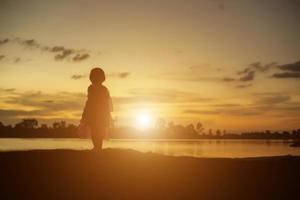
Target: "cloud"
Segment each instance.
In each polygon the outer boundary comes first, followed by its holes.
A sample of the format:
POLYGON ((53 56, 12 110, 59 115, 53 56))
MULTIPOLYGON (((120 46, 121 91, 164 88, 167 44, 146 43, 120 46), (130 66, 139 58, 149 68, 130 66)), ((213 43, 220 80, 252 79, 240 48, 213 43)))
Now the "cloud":
POLYGON ((240 89, 247 88, 252 86, 252 84, 238 84, 240 85, 236 85, 235 87, 240 89))
POLYGON ((216 75, 211 76, 207 75, 202 75, 202 74, 191 71, 190 72, 186 72, 170 73, 162 73, 158 75, 155 76, 155 78, 159 79, 177 81, 182 81, 199 82, 210 81, 214 81, 214 82, 219 80, 219 77, 215 76, 216 75))
POLYGON ((6 38, 1 40, 0 41, 0 45, 6 44, 6 43, 10 42, 10 39, 6 38))
POLYGON ((234 78, 226 77, 221 80, 224 82, 232 82, 236 80, 234 78))
POLYGON ((83 103, 86 96, 85 94, 81 93, 60 92, 51 94, 44 93, 40 91, 29 91, 21 93, 17 92, 13 91, 6 91, 9 92, 14 92, 14 95, 7 97, 6 98, 5 103, 12 105, 19 106, 23 106, 33 108, 40 109, 48 111, 50 114, 55 112, 75 110, 82 109, 83 103))
POLYGON ((6 92, 15 92, 17 90, 14 88, 8 88, 6 89, 2 89, 6 92))
POLYGON ((19 57, 15 58, 14 62, 17 63, 18 63, 22 60, 20 59, 22 58, 19 57))
POLYGON ((219 9, 223 11, 225 10, 225 6, 224 3, 219 3, 218 6, 219 9))
POLYGON ((185 114, 198 115, 220 115, 239 116, 253 116, 262 114, 265 111, 262 111, 256 108, 240 106, 235 106, 237 107, 218 108, 216 109, 212 108, 211 110, 191 109, 184 110, 181 112, 185 114))
POLYGON ((0 88, 0 98, 3 105, 0 110, 0 121, 14 123, 21 118, 32 117, 47 122, 52 121, 55 119, 73 120, 77 121, 81 114, 83 109, 86 98, 86 94, 82 93, 64 92, 50 93, 46 93, 39 91, 32 91, 20 92, 12 88, 0 88))
POLYGON ((286 117, 298 117, 300 109, 300 104, 297 102, 292 102, 291 96, 285 94, 277 93, 253 93, 254 98, 252 103, 242 104, 231 103, 217 104, 209 104, 204 107, 201 105, 195 105, 188 109, 183 110, 182 113, 186 114, 195 115, 215 115, 236 116, 240 117, 247 116, 253 116, 258 117, 264 115, 271 117, 281 116, 286 117))
POLYGON ((20 42, 24 45, 30 47, 39 48, 42 46, 40 44, 33 39, 29 39, 27 40, 20 40, 20 42))
POLYGON ((23 117, 27 117, 39 115, 44 114, 43 111, 39 110, 31 110, 29 111, 25 110, 9 109, 0 109, 0 118, 3 119, 12 118, 23 117))
POLYGON ((201 63, 203 64, 194 65, 189 67, 190 70, 199 70, 206 69, 211 67, 211 65, 207 63, 201 63))
POLYGON ((146 100, 150 102, 163 103, 192 103, 190 102, 196 103, 200 103, 213 101, 215 99, 208 97, 204 97, 197 93, 191 92, 187 92, 178 90, 170 89, 150 88, 147 89, 143 88, 136 88, 131 90, 128 92, 136 98, 137 98, 141 100, 146 100))
POLYGON ((283 73, 274 73, 272 76, 272 77, 281 79, 290 78, 300 78, 300 72, 295 72, 297 73, 291 72, 285 72, 283 73))
POLYGON ((219 78, 218 74, 221 70, 206 63, 201 63, 203 64, 193 65, 188 67, 183 69, 183 70, 163 72, 163 73, 156 74, 152 77, 156 79, 168 80, 177 81, 201 82, 219 82, 220 80, 220 76, 219 78))
POLYGON ((3 100, 4 99, 5 99, 7 95, 14 95, 16 93, 16 89, 14 88, 1 88, 0 86, 0 103, 2 98, 2 102, 3 100))
POLYGON ((87 76, 84 75, 76 74, 75 74, 71 76, 71 80, 72 79, 76 80, 81 79, 87 76))
MULTIPOLYGON (((285 116, 291 116, 289 117, 297 116, 300 110, 300 106, 293 106, 286 103, 286 105, 283 105, 274 101, 272 104, 265 104, 266 102, 263 104, 236 105, 230 106, 211 107, 210 109, 204 109, 206 110, 196 108, 183 110, 182 113, 186 114, 195 115, 218 115, 218 116, 222 115, 229 116, 246 117, 250 116, 259 117, 263 115, 273 116, 273 117, 279 114, 285 116)), ((280 101, 285 101, 286 100, 282 100, 280 101)))
POLYGON ((15 43, 27 48, 32 49, 38 49, 44 52, 46 52, 52 55, 55 61, 59 61, 66 60, 76 62, 83 61, 91 57, 87 50, 82 49, 78 49, 68 48, 61 45, 49 46, 40 43, 34 39, 29 39, 15 38, 13 39, 8 39, 0 40, 0 45, 3 44, 10 42, 15 43))
POLYGON ((121 72, 123 73, 119 73, 118 76, 118 77, 122 78, 126 78, 131 74, 128 72, 121 72))
POLYGON ((277 66, 277 62, 273 62, 265 64, 263 64, 259 62, 254 62, 256 63, 253 63, 249 65, 251 69, 257 71, 261 72, 265 72, 277 66))
POLYGON ((59 53, 61 54, 56 54, 54 57, 55 60, 58 61, 63 60, 69 56, 74 53, 73 50, 69 49, 65 50, 64 50, 59 53))
POLYGON ((59 52, 69 50, 64 48, 66 47, 60 46, 55 46, 51 48, 50 47, 50 51, 55 52, 59 52))
POLYGON ((217 10, 218 9, 221 11, 225 11, 226 10, 225 5, 223 0, 211 0, 209 1, 213 3, 217 6, 217 10))
POLYGON ((159 104, 168 104, 193 103, 201 103, 210 102, 214 100, 213 98, 205 97, 202 96, 197 93, 187 92, 176 90, 170 89, 148 88, 149 89, 141 88, 136 88, 128 91, 129 95, 128 96, 118 97, 113 97, 113 104, 119 106, 119 105, 132 104, 140 103, 159 104))
POLYGON ((83 54, 77 54, 73 57, 73 61, 78 62, 78 61, 82 61, 87 59, 91 56, 89 54, 85 53, 83 54))
MULTIPOLYGON (((237 85, 234 85, 235 87, 240 89, 243 88, 247 88, 252 86, 254 84, 248 83, 250 84, 241 84, 239 83, 245 82, 252 82, 255 78, 258 73, 264 74, 272 70, 278 69, 278 65, 279 66, 276 62, 272 62, 265 64, 260 63, 262 62, 253 62, 243 69, 236 72, 236 73, 238 77, 234 78, 230 77, 226 77, 222 79, 221 78, 222 82, 226 82, 230 83, 231 82, 238 83, 237 85)), ((274 77, 278 78, 280 78, 276 76, 281 76, 276 74, 274 77)))
POLYGON ((267 95, 262 95, 262 97, 261 97, 257 100, 255 102, 256 105, 266 104, 267 105, 272 105, 276 104, 285 103, 291 100, 291 97, 287 95, 276 94, 272 95, 274 94, 265 94, 267 95))
MULTIPOLYGON (((263 64, 260 62, 256 62, 249 64, 247 67, 242 70, 236 72, 238 73, 236 73, 239 77, 235 80, 237 80, 240 82, 249 82, 254 80, 256 75, 256 73, 265 73, 271 70, 276 68, 278 64, 276 62, 266 63, 268 64, 263 64)), ((244 88, 252 86, 252 84, 249 84, 245 85, 236 85, 236 88, 244 88)), ((228 80, 227 82, 229 82, 228 80)))
POLYGON ((300 61, 295 61, 297 62, 287 64, 279 65, 276 67, 282 72, 277 72, 272 75, 271 77, 281 79, 296 78, 300 78, 300 61))
MULTIPOLYGON (((277 62, 273 62, 265 64, 263 64, 260 62, 256 62, 251 64, 247 67, 242 70, 237 72, 237 76, 238 74, 240 76, 239 81, 250 81, 254 80, 256 73, 265 73, 271 70, 280 70, 280 72, 272 73, 271 77, 279 79, 298 78, 300 78, 300 61, 297 61, 293 63, 283 64, 279 65, 277 62)), ((229 78, 227 82, 230 82, 231 78, 230 80, 229 78)), ((225 82, 227 81, 223 79, 224 83, 225 82)))
POLYGON ((189 114, 204 115, 214 115, 219 114, 222 112, 215 110, 204 110, 190 109, 186 109, 188 110, 184 110, 183 113, 185 114, 189 114))
POLYGON ((0 57, 0 61, 5 61, 3 60, 8 61, 12 61, 14 63, 18 63, 22 60, 21 59, 20 57, 13 58, 9 58, 5 55, 1 54, 0 57))
POLYGON ((237 107, 242 106, 240 104, 232 103, 227 103, 223 104, 214 104, 213 107, 224 107, 222 108, 226 107, 224 108, 231 107, 237 107))
POLYGON ((247 67, 242 70, 237 72, 238 75, 242 75, 247 74, 252 71, 256 72, 260 72, 263 73, 269 71, 270 69, 274 69, 277 65, 277 63, 276 62, 266 63, 268 64, 263 64, 260 62, 256 62, 249 64, 247 67))
POLYGON ((253 71, 248 71, 245 75, 239 78, 239 81, 243 82, 250 81, 254 80, 255 74, 255 72, 253 71))
POLYGON ((129 77, 131 73, 129 72, 121 72, 117 73, 110 73, 106 75, 110 77, 115 77, 119 78, 124 79, 129 77))
POLYGON ((279 65, 278 68, 285 71, 289 71, 300 72, 300 61, 296 61, 298 62, 291 63, 289 64, 279 65))

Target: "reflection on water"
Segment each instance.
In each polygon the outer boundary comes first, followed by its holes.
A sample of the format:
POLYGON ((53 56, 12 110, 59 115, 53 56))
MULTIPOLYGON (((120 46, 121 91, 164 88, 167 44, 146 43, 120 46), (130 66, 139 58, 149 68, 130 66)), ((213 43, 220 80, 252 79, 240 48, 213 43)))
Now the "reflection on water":
MULTIPOLYGON (((206 157, 252 157, 263 156, 286 155, 300 155, 300 148, 294 148, 288 147, 291 141, 277 140, 109 140, 104 142, 104 148, 119 148, 132 149, 144 152, 152 152, 166 155, 183 156, 206 157)), ((92 144, 90 140, 82 139, 0 139, 0 151, 20 150, 43 149, 88 149, 92 148, 92 144)))

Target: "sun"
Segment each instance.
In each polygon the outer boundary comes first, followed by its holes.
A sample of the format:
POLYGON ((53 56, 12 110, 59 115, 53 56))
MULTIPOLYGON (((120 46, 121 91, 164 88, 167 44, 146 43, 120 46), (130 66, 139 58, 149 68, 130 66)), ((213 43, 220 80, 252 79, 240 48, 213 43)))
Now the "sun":
POLYGON ((136 117, 136 121, 138 128, 143 129, 147 129, 151 128, 151 127, 153 124, 153 119, 150 113, 143 112, 145 113, 138 113, 136 117))

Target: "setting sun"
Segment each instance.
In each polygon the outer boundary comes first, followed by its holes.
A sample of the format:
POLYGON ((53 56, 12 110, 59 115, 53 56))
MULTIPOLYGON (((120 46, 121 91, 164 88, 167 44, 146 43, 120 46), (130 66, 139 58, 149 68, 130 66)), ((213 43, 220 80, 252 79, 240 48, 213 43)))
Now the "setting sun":
POLYGON ((146 129, 151 127, 153 123, 153 119, 151 115, 152 114, 146 113, 148 112, 145 112, 137 114, 136 121, 138 128, 142 129, 146 129))

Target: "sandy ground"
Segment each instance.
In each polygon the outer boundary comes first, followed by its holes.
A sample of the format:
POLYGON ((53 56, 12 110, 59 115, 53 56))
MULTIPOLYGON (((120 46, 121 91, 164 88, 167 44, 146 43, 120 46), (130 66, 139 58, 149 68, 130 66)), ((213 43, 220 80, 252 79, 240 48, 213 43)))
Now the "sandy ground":
POLYGON ((147 199, 151 200, 164 199, 182 199, 186 200, 195 199, 237 199, 241 200, 248 199, 300 199, 300 157, 286 156, 276 157, 236 159, 176 157, 166 156, 149 153, 140 153, 132 150, 106 149, 100 153, 86 150, 82 151, 70 150, 42 150, 28 151, 0 152, 0 177, 1 199, 118 199, 147 199))

